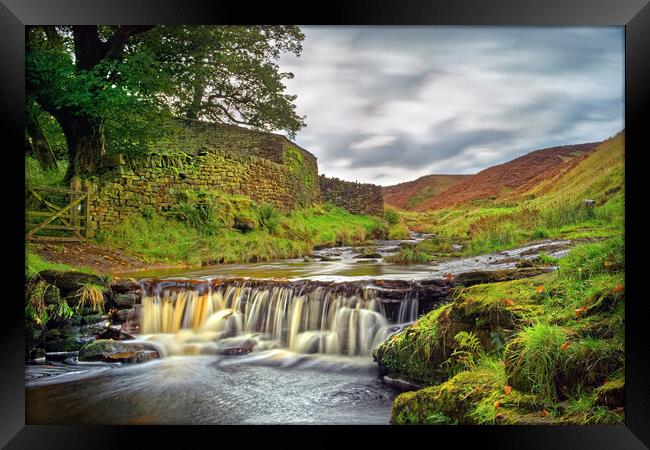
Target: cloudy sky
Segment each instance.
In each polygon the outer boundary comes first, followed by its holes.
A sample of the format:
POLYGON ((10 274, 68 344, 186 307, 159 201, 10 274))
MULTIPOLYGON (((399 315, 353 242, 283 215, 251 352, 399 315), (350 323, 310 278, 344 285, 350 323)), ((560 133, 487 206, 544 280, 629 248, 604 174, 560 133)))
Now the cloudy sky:
POLYGON ((306 36, 301 57, 285 55, 280 61, 281 70, 294 72, 295 78, 287 81, 288 93, 297 94, 297 113, 306 116, 307 127, 299 132, 295 141, 317 156, 321 173, 349 180, 388 185, 411 180, 430 173, 473 173, 543 147, 602 140, 624 128, 624 32, 622 27, 578 28, 426 27, 324 27, 301 27, 306 36))

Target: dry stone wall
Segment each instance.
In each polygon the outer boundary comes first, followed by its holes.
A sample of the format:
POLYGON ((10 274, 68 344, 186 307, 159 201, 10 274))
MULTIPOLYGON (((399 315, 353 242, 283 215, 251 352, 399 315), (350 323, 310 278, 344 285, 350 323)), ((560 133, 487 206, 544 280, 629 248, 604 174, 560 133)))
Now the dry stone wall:
POLYGON ((294 159, 294 164, 279 164, 266 159, 221 150, 217 151, 203 151, 194 156, 184 155, 153 155, 141 158, 127 158, 105 172, 94 182, 91 198, 91 230, 103 230, 132 214, 139 213, 146 207, 160 213, 176 204, 184 191, 195 189, 216 190, 231 194, 248 196, 258 202, 270 202, 285 212, 295 208, 308 206, 321 201, 317 177, 317 167, 304 160, 294 159))
POLYGON ((370 184, 344 181, 337 178, 329 178, 323 175, 319 175, 319 184, 323 201, 328 201, 352 213, 376 215, 377 216, 382 216, 384 212, 384 206, 383 195, 381 186, 370 184))
POLYGON ((90 215, 91 234, 107 228, 133 214, 141 214, 144 209, 162 213, 174 206, 188 190, 217 190, 228 194, 248 196, 255 201, 272 203, 285 212, 319 203, 325 199, 353 213, 383 214, 383 200, 381 186, 353 183, 318 176, 317 160, 311 153, 280 135, 254 131, 231 125, 215 124, 191 120, 177 120, 163 138, 159 139, 145 156, 136 157, 115 155, 105 157, 100 175, 92 180, 90 215))

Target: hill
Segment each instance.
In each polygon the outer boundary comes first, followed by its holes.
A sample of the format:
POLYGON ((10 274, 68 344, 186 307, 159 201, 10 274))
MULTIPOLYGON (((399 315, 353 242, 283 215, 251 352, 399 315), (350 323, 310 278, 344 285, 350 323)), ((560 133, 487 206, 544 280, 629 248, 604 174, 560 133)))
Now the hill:
POLYGON ((414 209, 419 210, 436 210, 476 200, 498 200, 509 197, 521 195, 548 179, 560 176, 573 168, 593 150, 599 142, 548 148, 534 151, 506 163, 494 166, 468 177, 441 193, 418 204, 414 209))
POLYGON ((472 175, 445 175, 433 174, 424 176, 412 181, 396 184, 397 185, 383 187, 383 194, 385 204, 402 209, 412 209, 417 207, 424 202, 436 196, 462 181, 472 175))

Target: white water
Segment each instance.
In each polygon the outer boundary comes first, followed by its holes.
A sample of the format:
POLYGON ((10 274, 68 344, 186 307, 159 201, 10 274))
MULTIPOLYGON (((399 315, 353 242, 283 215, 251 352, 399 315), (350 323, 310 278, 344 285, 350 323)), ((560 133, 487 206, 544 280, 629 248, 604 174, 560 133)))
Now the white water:
MULTIPOLYGON (((225 347, 247 345, 259 350, 274 348, 285 348, 297 353, 315 353, 368 356, 396 327, 387 320, 383 304, 376 298, 373 290, 363 290, 360 295, 345 295, 320 286, 303 293, 300 287, 277 286, 251 287, 236 285, 222 285, 213 287, 209 282, 201 285, 156 287, 151 294, 143 296, 140 318, 142 338, 163 344, 169 355, 214 354, 225 347)), ((399 308, 397 323, 413 322, 418 316, 418 298, 404 298, 399 308)))

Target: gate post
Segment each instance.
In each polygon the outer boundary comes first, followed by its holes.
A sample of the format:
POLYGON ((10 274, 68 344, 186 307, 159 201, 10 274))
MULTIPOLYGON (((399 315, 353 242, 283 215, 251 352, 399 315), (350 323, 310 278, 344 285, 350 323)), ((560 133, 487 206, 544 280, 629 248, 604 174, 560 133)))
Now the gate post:
MULTIPOLYGON (((81 193, 81 181, 79 177, 76 176, 71 179, 70 186, 70 190, 81 193)), ((74 206, 76 207, 71 208, 70 213, 71 224, 74 228, 79 226, 78 216, 77 214, 78 206, 74 206)), ((74 202, 77 198, 79 194, 73 193, 75 194, 70 193, 70 203, 74 202)))
POLYGON ((91 204, 91 194, 93 187, 93 183, 89 180, 84 180, 84 189, 86 193, 86 198, 85 213, 86 217, 85 222, 85 234, 86 240, 93 237, 94 233, 91 227, 91 216, 90 212, 91 204))

